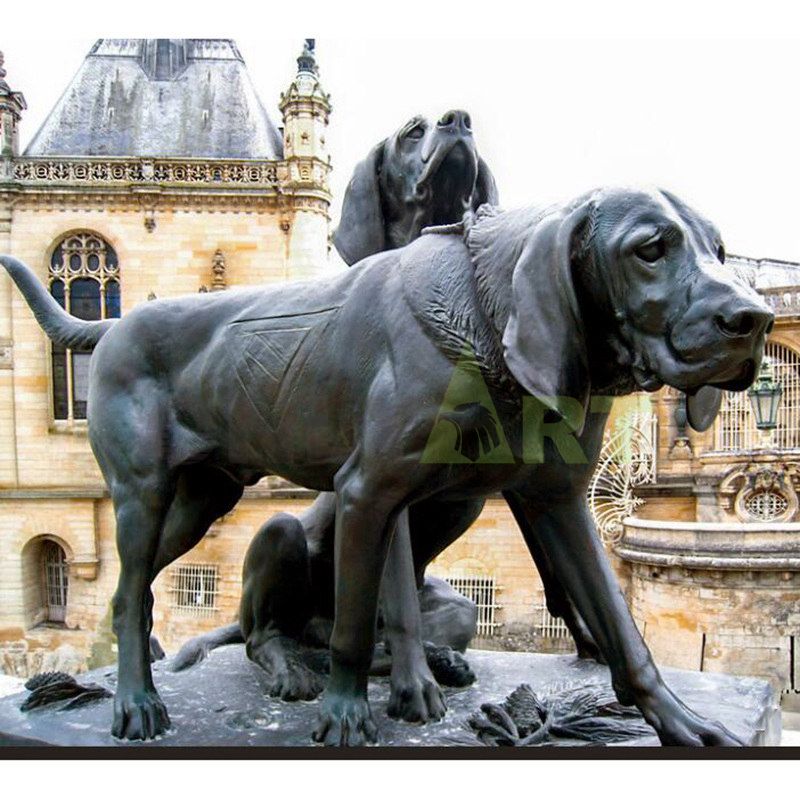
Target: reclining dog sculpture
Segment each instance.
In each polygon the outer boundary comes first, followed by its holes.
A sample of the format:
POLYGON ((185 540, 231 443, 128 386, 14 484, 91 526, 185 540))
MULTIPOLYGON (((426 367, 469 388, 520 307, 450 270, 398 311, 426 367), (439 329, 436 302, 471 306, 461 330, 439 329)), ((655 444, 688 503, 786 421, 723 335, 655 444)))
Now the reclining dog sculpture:
POLYGON ((49 337, 69 347, 94 345, 89 388, 89 437, 115 505, 121 572, 114 603, 114 627, 120 644, 113 733, 124 738, 147 738, 168 728, 168 714, 152 682, 148 652, 153 577, 200 540, 211 522, 234 507, 244 488, 269 471, 304 486, 336 493, 335 620, 331 643, 331 670, 314 739, 331 744, 360 744, 377 738, 366 694, 382 571, 385 621, 392 652, 392 702, 403 717, 409 708, 430 719, 442 716, 443 700, 423 656, 408 527, 408 507, 426 497, 455 501, 502 491, 533 550, 541 552, 608 662, 619 702, 636 705, 665 744, 738 744, 728 730, 691 712, 665 685, 630 615, 586 508, 585 491, 600 449, 608 405, 597 398, 669 384, 693 396, 702 386, 743 391, 755 377, 773 317, 758 295, 721 264, 724 255, 718 231, 668 192, 603 189, 550 209, 500 212, 487 208, 458 233, 427 234, 404 248, 374 255, 336 279, 157 301, 139 306, 118 322, 84 322, 68 316, 21 261, 0 257, 49 337), (489 389, 511 456, 500 463, 443 463, 424 458, 454 367, 467 351, 489 389), (581 458, 565 460, 546 432, 551 425, 568 425, 581 458))

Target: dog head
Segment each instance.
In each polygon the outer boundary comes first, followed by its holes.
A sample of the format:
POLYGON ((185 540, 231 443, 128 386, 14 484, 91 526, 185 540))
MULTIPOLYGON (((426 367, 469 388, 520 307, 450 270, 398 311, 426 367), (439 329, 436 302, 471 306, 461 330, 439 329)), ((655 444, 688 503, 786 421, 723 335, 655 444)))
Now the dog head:
POLYGON ((466 210, 478 208, 482 203, 497 203, 497 189, 490 171, 477 152, 469 114, 459 110, 450 110, 435 125, 422 117, 414 117, 390 137, 378 144, 356 168, 345 193, 340 224, 334 235, 334 243, 343 259, 350 265, 374 253, 404 246, 417 238, 424 227, 459 222, 466 210))
MULTIPOLYGON (((555 398, 568 397, 579 401, 585 410, 590 392, 622 393, 636 389, 654 391, 666 383, 688 394, 690 420, 701 420, 704 428, 711 424, 723 390, 746 390, 758 373, 766 337, 772 328, 773 315, 759 295, 726 265, 723 242, 717 228, 668 192, 603 188, 564 207, 551 208, 532 221, 530 215, 511 224, 502 249, 513 263, 512 288, 502 339, 505 361, 518 383, 563 415, 555 398)), ((497 229, 483 244, 483 249, 500 240, 497 229)), ((502 215, 498 215, 495 228, 502 224, 502 215)))

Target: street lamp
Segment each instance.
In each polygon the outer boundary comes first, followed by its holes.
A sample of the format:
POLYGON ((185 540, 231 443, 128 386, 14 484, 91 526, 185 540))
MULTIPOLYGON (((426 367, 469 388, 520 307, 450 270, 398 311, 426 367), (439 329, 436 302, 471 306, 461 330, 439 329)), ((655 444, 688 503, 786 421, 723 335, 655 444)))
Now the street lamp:
POLYGON ((753 385, 748 389, 748 395, 753 410, 757 429, 764 431, 776 429, 778 410, 783 390, 781 384, 774 380, 772 366, 768 358, 764 358, 757 378, 753 385))

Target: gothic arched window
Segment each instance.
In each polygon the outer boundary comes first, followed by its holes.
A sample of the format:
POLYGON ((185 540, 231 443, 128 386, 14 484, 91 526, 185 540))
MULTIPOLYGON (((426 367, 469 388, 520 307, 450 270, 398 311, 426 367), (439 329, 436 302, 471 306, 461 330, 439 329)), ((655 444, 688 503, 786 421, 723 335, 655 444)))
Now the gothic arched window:
MULTIPOLYGON (((118 260, 115 251, 102 237, 88 230, 70 234, 60 241, 53 251, 49 269, 51 294, 67 312, 81 319, 91 321, 120 316, 121 310, 118 260)), ((52 366, 54 418, 58 420, 85 419, 88 388, 88 372, 91 350, 70 350, 52 343, 52 366)))

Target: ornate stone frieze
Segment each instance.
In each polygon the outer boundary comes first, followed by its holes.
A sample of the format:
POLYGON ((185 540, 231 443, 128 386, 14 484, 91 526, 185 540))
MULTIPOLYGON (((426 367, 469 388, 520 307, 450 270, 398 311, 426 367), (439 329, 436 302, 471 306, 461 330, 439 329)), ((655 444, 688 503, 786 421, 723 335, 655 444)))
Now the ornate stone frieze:
POLYGON ((777 317, 800 315, 800 292, 797 287, 772 287, 760 290, 765 300, 777 317))
POLYGON ((274 189, 288 178, 287 162, 271 161, 200 159, 80 158, 18 158, 13 161, 13 181, 25 185, 45 185, 49 187, 84 184, 101 185, 161 184, 165 186, 184 185, 214 187, 231 185, 274 189))

